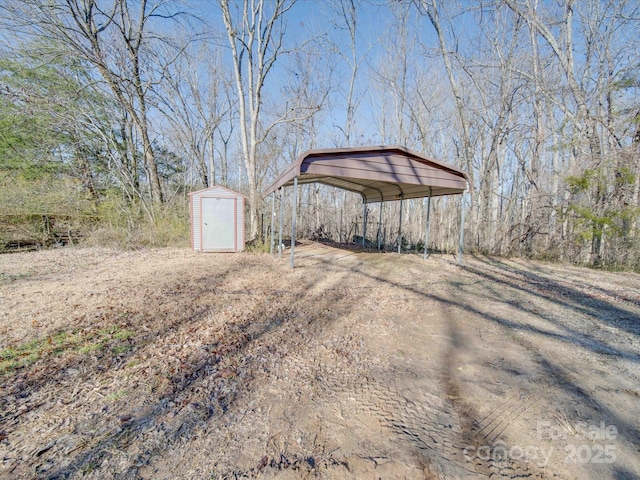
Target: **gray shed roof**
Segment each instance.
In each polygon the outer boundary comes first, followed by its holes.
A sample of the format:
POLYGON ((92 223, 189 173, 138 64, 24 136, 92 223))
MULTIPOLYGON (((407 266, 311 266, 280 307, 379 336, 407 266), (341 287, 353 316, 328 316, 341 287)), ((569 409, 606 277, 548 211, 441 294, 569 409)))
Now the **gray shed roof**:
POLYGON ((467 175, 462 170, 430 159, 400 146, 374 146, 364 147, 310 150, 303 153, 268 187, 263 191, 262 198, 266 197, 281 187, 293 185, 293 180, 297 175, 299 184, 318 183, 329 185, 361 194, 366 203, 433 196, 438 196, 464 193, 467 187, 467 175))

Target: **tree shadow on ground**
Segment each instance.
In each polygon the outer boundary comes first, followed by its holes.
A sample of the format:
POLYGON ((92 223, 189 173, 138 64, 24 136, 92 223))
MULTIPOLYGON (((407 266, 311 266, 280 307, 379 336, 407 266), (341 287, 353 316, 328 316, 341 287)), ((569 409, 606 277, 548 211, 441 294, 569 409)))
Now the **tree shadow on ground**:
POLYGON ((630 308, 640 307, 640 303, 631 298, 621 298, 614 292, 595 286, 589 285, 590 289, 598 290, 601 294, 617 299, 616 302, 603 300, 586 293, 578 288, 569 286, 565 282, 561 282, 541 273, 535 273, 530 269, 526 270, 509 266, 503 262, 490 261, 485 258, 476 258, 476 260, 488 267, 483 269, 467 264, 463 267, 476 275, 499 285, 503 285, 543 299, 563 307, 568 307, 580 314, 589 316, 596 320, 605 322, 635 335, 640 335, 640 316, 629 309, 625 308, 625 304, 630 308))
MULTIPOLYGON (((638 335, 638 314, 632 311, 633 304, 628 310, 611 301, 592 298, 576 288, 547 279, 533 273, 528 273, 529 283, 523 284, 522 278, 510 271, 496 273, 480 266, 470 265, 460 267, 475 279, 469 283, 458 280, 449 281, 450 288, 446 295, 430 292, 428 281, 422 289, 416 284, 404 284, 358 267, 355 272, 382 283, 458 309, 462 312, 480 317, 502 327, 508 332, 527 332, 581 348, 594 354, 606 354, 639 364, 640 360, 638 353, 605 343, 585 332, 580 331, 566 324, 560 325, 564 332, 560 334, 546 329, 536 327, 512 318, 507 318, 493 311, 485 311, 478 306, 482 304, 475 294, 464 290, 467 284, 480 284, 488 298, 498 302, 504 302, 517 311, 543 319, 551 324, 562 323, 562 319, 551 313, 536 311, 523 302, 507 298, 509 293, 518 292, 540 298, 556 307, 567 308, 579 315, 591 317, 595 321, 602 321, 621 328, 634 335, 638 335), (621 324, 611 318, 616 314, 630 320, 621 324), (544 290, 539 285, 547 286, 544 290), (554 294, 554 290, 561 293, 554 294)), ((617 427, 620 436, 630 444, 640 447, 640 431, 636 425, 630 423, 569 379, 560 365, 542 355, 534 345, 525 345, 548 378, 570 398, 581 404, 586 404, 599 414, 600 418, 617 427)), ((448 357, 456 354, 455 335, 451 339, 452 345, 448 357)), ((317 257, 318 262, 331 263, 331 258, 317 257)), ((445 358, 443 365, 450 365, 450 358, 445 358)))
MULTIPOLYGON (((61 465, 34 474, 39 477, 64 478, 98 467, 116 452, 125 450, 137 439, 151 432, 160 432, 158 441, 148 445, 131 459, 128 470, 118 475, 124 478, 136 478, 138 468, 171 446, 206 429, 207 424, 228 412, 241 395, 249 394, 254 387, 252 375, 262 367, 258 359, 260 352, 267 354, 280 346, 279 341, 299 341, 296 324, 303 320, 321 334, 334 318, 347 314, 351 307, 342 293, 345 283, 352 281, 353 273, 482 318, 513 332, 525 331, 600 354, 604 353, 638 363, 640 358, 635 352, 606 344, 568 325, 562 325, 562 333, 533 326, 493 311, 487 312, 478 306, 479 299, 466 289, 469 284, 480 285, 491 300, 506 303, 516 310, 556 325, 561 320, 549 312, 536 311, 527 304, 510 298, 509 293, 522 292, 601 322, 601 310, 637 318, 637 313, 604 300, 591 298, 563 282, 560 296, 547 295, 543 285, 555 290, 553 282, 546 278, 535 279, 530 288, 524 277, 509 270, 496 272, 480 265, 468 265, 462 270, 471 277, 471 283, 456 279, 444 281, 445 293, 430 292, 430 283, 403 283, 406 279, 385 278, 362 259, 356 264, 343 265, 330 255, 319 255, 304 261, 314 268, 287 285, 283 281, 287 267, 274 268, 273 283, 253 291, 226 292, 246 296, 248 302, 262 304, 245 310, 234 317, 233 321, 176 372, 168 376, 166 389, 148 394, 142 410, 139 405, 126 407, 119 413, 120 423, 61 465), (320 293, 310 293, 323 279, 323 273, 330 270, 342 274, 332 288, 323 287, 320 293), (264 304, 277 299, 284 305, 273 310, 263 309, 264 304), (165 419, 168 412, 179 409, 171 425, 165 419)), ((160 293, 179 301, 179 306, 165 311, 167 316, 175 315, 159 327, 137 337, 131 350, 103 368, 92 367, 91 376, 107 375, 120 369, 146 346, 164 342, 179 329, 194 329, 219 307, 214 296, 221 294, 228 279, 242 275, 251 275, 252 260, 240 261, 225 271, 202 275, 193 281, 199 288, 187 288, 179 282, 160 293), (198 306, 193 310, 181 309, 186 304, 198 306)), ((533 345, 526 345, 538 365, 567 395, 599 412, 608 421, 617 426, 621 437, 635 445, 640 445, 640 433, 637 426, 624 421, 614 412, 568 379, 562 368, 538 352, 533 345)), ((450 348, 442 364, 451 366, 455 355, 462 347, 455 331, 449 330, 450 348)), ((32 396, 37 396, 39 389, 60 379, 54 375, 50 378, 34 377, 32 396)), ((156 319, 133 317, 128 321, 152 325, 156 319)), ((630 473, 619 467, 617 478, 633 478, 630 473)), ((468 410, 462 413, 472 420, 477 413, 468 410)), ((165 301, 159 296, 150 296, 149 302, 165 301)), ((455 393, 456 383, 446 385, 448 391, 455 393)), ((48 449, 43 445, 41 456, 46 458, 48 449)), ((639 334, 635 326, 630 333, 639 334)))
MULTIPOLYGON (((168 379, 168 387, 159 395, 149 395, 141 412, 138 406, 122 410, 119 414, 121 423, 87 449, 76 455, 63 465, 41 473, 48 478, 67 478, 79 471, 88 471, 98 467, 116 451, 124 451, 133 441, 144 437, 145 433, 161 431, 160 440, 148 446, 131 460, 129 470, 119 475, 123 478, 135 478, 137 470, 170 446, 189 438, 206 428, 207 423, 226 414, 240 396, 249 395, 252 389, 253 374, 261 369, 260 354, 272 352, 282 347, 281 341, 297 342, 301 338, 296 326, 301 322, 320 333, 335 319, 348 313, 350 306, 338 288, 321 291, 317 294, 309 293, 323 278, 320 272, 313 276, 306 276, 292 284, 279 284, 284 272, 276 269, 272 285, 267 285, 255 292, 246 292, 247 302, 258 306, 237 313, 235 321, 226 324, 216 339, 206 345, 205 352, 200 352, 168 379), (166 420, 167 414, 176 409, 180 410, 171 423, 166 420), (266 308, 268 303, 277 300, 281 305, 276 308, 266 308), (323 315, 326 310, 331 310, 331 316, 323 315), (274 286, 282 287, 275 291, 274 286)), ((205 307, 194 315, 178 318, 168 327, 154 332, 147 342, 159 343, 174 330, 203 321, 212 310, 205 307)), ((250 275, 250 264, 242 264, 221 274, 217 272, 200 279, 206 291, 216 290, 231 276, 250 275)), ((180 301, 198 304, 199 295, 192 293, 180 301)))

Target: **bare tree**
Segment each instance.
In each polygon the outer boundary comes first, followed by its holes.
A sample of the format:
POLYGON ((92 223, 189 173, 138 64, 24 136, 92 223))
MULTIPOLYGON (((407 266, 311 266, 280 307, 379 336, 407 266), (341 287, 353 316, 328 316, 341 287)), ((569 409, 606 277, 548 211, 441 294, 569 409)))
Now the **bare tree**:
MULTIPOLYGON (((350 146, 359 144, 360 140, 356 140, 358 134, 355 130, 358 109, 364 97, 365 91, 359 88, 359 79, 361 67, 373 46, 373 42, 362 49, 359 44, 359 15, 361 6, 359 0, 335 0, 328 3, 331 12, 330 19, 335 28, 347 33, 348 46, 339 45, 332 40, 328 40, 328 50, 341 59, 348 66, 348 80, 344 81, 345 86, 337 90, 343 100, 329 103, 329 108, 345 113, 344 123, 332 125, 341 132, 332 138, 333 144, 350 146)), ((360 198, 345 191, 339 194, 332 191, 332 205, 336 211, 339 211, 339 220, 337 228, 339 241, 343 241, 349 239, 351 227, 349 219, 356 215, 355 202, 349 202, 350 198, 360 198)))
POLYGON ((157 87, 161 93, 158 97, 159 108, 162 112, 169 126, 169 135, 181 151, 188 152, 193 167, 197 172, 201 186, 214 186, 216 177, 215 160, 215 137, 223 121, 228 117, 233 106, 228 90, 232 86, 225 80, 220 59, 208 45, 201 43, 191 49, 187 49, 171 67, 165 70, 165 80, 157 87))
MULTIPOLYGON (((469 122, 465 107, 463 94, 455 74, 451 57, 452 55, 451 50, 447 44, 444 31, 440 19, 440 13, 437 0, 421 0, 421 7, 426 13, 437 34, 440 50, 449 82, 452 91, 461 128, 461 143, 462 141, 461 155, 468 174, 471 185, 474 186, 473 150, 469 122)), ((471 189, 472 205, 473 203, 473 186, 471 189)))
POLYGON ((263 0, 244 0, 232 3, 227 0, 219 0, 231 50, 238 97, 238 106, 240 118, 240 138, 249 187, 249 196, 250 238, 255 238, 258 233, 260 197, 259 189, 261 180, 258 176, 257 150, 260 143, 264 141, 269 129, 261 128, 260 121, 262 116, 263 92, 267 78, 278 58, 284 51, 283 41, 285 30, 283 19, 285 14, 294 4, 296 0, 277 0, 270 2, 263 0))
MULTIPOLYGON (((536 33, 542 37, 555 55, 564 74, 570 91, 577 108, 574 119, 578 134, 585 140, 590 150, 582 154, 595 158, 596 164, 601 154, 601 145, 597 131, 597 121, 588 105, 586 93, 577 78, 573 52, 574 0, 569 0, 565 3, 564 14, 560 24, 562 28, 561 39, 554 34, 550 26, 545 23, 539 16, 532 3, 524 5, 512 0, 505 0, 505 2, 516 14, 525 19, 536 33)), ((601 254, 601 233, 598 226, 594 222, 592 249, 591 253, 594 263, 599 263, 601 254)), ((604 200, 604 192, 600 191, 596 195, 596 203, 602 207, 604 200)), ((581 149, 581 142, 574 146, 581 149)))
POLYGON ((569 207, 576 216, 591 223, 591 243, 590 254, 592 263, 601 264, 605 252, 604 237, 607 230, 616 231, 612 227, 613 217, 621 215, 612 211, 612 204, 621 205, 628 201, 619 180, 623 166, 621 162, 623 146, 620 136, 615 133, 614 121, 616 78, 619 62, 614 60, 613 48, 619 49, 623 46, 615 41, 615 37, 621 35, 633 19, 633 5, 630 16, 626 2, 615 2, 604 5, 592 2, 579 3, 572 0, 564 1, 561 18, 553 18, 553 25, 537 11, 537 2, 529 0, 522 2, 514 0, 503 0, 506 5, 529 24, 533 32, 543 40, 550 49, 566 81, 567 88, 575 108, 564 100, 556 101, 556 107, 561 109, 575 128, 571 146, 576 171, 568 177, 571 194, 575 199, 569 207), (577 62, 574 53, 576 48, 574 39, 576 26, 580 31, 579 35, 584 41, 584 47, 581 51, 582 58, 577 62))
POLYGON ((336 125, 343 134, 346 145, 351 145, 356 112, 363 96, 357 92, 357 81, 360 67, 371 47, 362 54, 358 53, 358 24, 359 2, 355 0, 335 0, 329 4, 333 13, 332 22, 336 28, 347 32, 349 41, 348 49, 344 49, 331 41, 330 48, 332 52, 342 58, 349 67, 348 86, 344 92, 346 114, 344 125, 336 125))
MULTIPOLYGON (((17 0, 4 4, 5 11, 9 12, 18 26, 45 39, 52 39, 58 45, 64 45, 66 51, 88 62, 96 68, 113 95, 131 119, 139 135, 152 198, 156 202, 162 202, 163 196, 149 120, 149 97, 152 84, 160 80, 153 77, 153 67, 150 63, 154 43, 161 39, 160 26, 155 22, 175 19, 179 14, 173 0, 138 1, 124 0, 85 0, 81 1, 65 0, 17 0)), ((174 58, 163 58, 162 62, 170 63, 174 58)), ((179 47, 174 55, 179 54, 179 47)))
POLYGON ((378 106, 376 116, 380 117, 380 128, 383 141, 412 147, 412 129, 429 128, 429 125, 420 125, 417 121, 405 122, 407 117, 413 120, 423 113, 421 103, 417 97, 422 93, 410 83, 415 77, 415 68, 411 68, 410 57, 415 53, 410 44, 414 36, 408 25, 412 12, 410 4, 398 4, 393 7, 394 19, 388 41, 382 42, 381 46, 384 50, 385 54, 374 59, 375 63, 369 74, 373 84, 380 87, 374 91, 370 92, 378 106), (392 106, 387 109, 387 102, 392 106))

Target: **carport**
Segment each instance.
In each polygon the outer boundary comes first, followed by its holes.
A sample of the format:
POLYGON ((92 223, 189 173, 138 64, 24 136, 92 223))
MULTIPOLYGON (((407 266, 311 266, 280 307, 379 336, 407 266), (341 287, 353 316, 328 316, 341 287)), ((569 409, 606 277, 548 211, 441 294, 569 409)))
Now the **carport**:
MULTIPOLYGON (((464 194, 468 187, 467 174, 460 169, 435 161, 401 146, 373 146, 362 147, 309 150, 300 155, 262 194, 263 200, 271 194, 272 202, 271 235, 271 254, 274 246, 275 196, 278 190, 282 199, 284 187, 293 186, 291 251, 290 264, 293 269, 296 229, 297 186, 302 184, 319 183, 358 193, 362 196, 364 211, 364 222, 363 247, 366 235, 366 204, 389 201, 400 201, 400 208, 398 253, 401 249, 402 215, 403 200, 415 198, 428 198, 424 259, 428 256, 428 241, 431 205, 431 197, 447 195, 464 194)), ((461 202, 461 217, 458 262, 462 263, 462 250, 464 226, 464 202, 461 202)), ((282 245, 282 231, 283 203, 281 202, 280 214, 279 245, 282 245)), ((382 219, 381 208, 379 226, 382 219)))

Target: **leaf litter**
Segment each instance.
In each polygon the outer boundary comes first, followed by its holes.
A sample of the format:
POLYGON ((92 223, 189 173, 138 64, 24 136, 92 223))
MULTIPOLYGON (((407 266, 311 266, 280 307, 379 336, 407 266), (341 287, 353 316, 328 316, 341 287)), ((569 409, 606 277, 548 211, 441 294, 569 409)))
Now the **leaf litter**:
POLYGON ((0 476, 15 478, 306 478, 360 478, 373 475, 388 478, 489 477, 592 478, 618 471, 637 472, 638 420, 638 276, 523 261, 470 258, 462 269, 447 256, 434 256, 425 263, 413 256, 350 252, 315 244, 301 246, 296 270, 269 255, 242 254, 204 255, 176 248, 135 252, 74 248, 0 256, 0 376, 0 476), (616 464, 567 465, 562 454, 582 423, 598 425, 600 421, 617 426, 616 464), (504 462, 463 455, 472 446, 546 446, 547 439, 534 436, 538 423, 558 420, 569 436, 556 446, 548 466, 521 457, 504 462))

